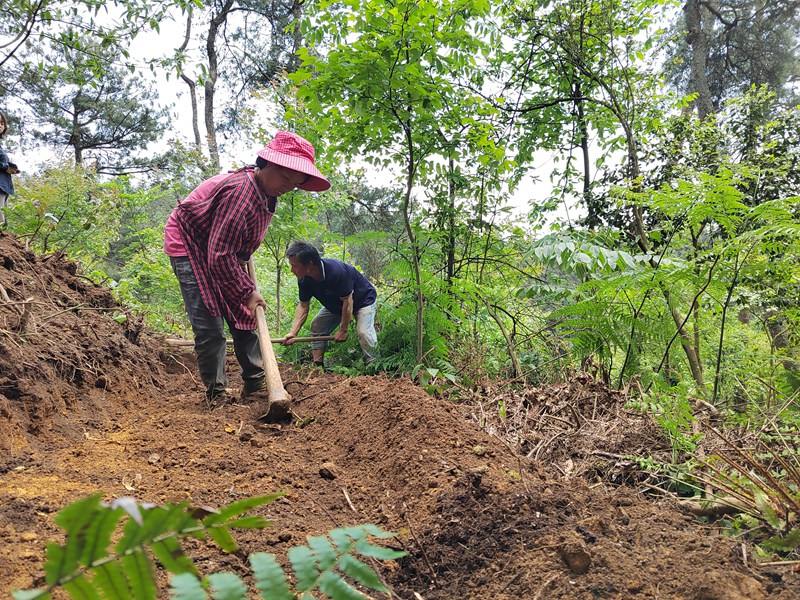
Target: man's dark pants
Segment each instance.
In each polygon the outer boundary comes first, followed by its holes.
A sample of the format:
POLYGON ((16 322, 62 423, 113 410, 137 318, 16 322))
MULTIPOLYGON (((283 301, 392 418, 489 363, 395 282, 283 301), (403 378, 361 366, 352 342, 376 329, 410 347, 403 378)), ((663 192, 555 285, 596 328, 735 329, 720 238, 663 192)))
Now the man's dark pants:
MULTIPOLYGON (((200 375, 205 385, 207 397, 212 398, 226 391, 228 381, 225 372, 226 339, 222 317, 212 316, 203 302, 199 288, 188 257, 170 257, 171 264, 179 283, 185 306, 195 337, 195 351, 200 375)), ((224 320, 227 324, 233 340, 234 351, 242 370, 242 378, 244 382, 260 380, 264 378, 264 373, 257 332, 253 330, 243 330, 235 328, 227 316, 224 320)))

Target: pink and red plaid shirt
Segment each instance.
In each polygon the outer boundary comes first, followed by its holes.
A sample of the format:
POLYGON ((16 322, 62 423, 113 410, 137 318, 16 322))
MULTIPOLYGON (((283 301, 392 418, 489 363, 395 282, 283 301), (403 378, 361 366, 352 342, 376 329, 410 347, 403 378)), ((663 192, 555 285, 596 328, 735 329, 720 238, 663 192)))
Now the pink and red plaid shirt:
POLYGON ((165 252, 171 256, 188 256, 206 306, 213 316, 227 316, 232 319, 238 329, 256 330, 256 322, 245 306, 246 299, 256 290, 256 286, 246 272, 246 262, 263 240, 274 213, 277 198, 265 196, 254 179, 253 166, 248 166, 231 173, 215 176, 199 186, 177 206, 169 217, 165 231, 165 252))

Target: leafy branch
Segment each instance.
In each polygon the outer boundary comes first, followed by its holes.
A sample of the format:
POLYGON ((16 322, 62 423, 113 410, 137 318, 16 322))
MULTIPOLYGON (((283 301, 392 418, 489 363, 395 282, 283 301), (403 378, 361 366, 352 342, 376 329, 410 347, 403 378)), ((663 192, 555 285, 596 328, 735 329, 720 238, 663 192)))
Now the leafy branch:
MULTIPOLYGON (((46 587, 13 592, 15 600, 49 599, 55 590, 62 589, 73 598, 120 600, 155 600, 158 595, 156 563, 172 575, 170 583, 173 598, 183 600, 207 599, 209 589, 212 598, 243 599, 248 598, 248 588, 240 577, 232 573, 215 573, 202 577, 192 560, 184 551, 180 539, 188 537, 210 539, 225 552, 233 552, 239 548, 230 531, 234 529, 260 529, 273 524, 260 516, 245 514, 250 510, 269 503, 284 495, 280 493, 242 500, 216 510, 190 507, 187 502, 161 506, 137 502, 131 498, 120 498, 108 504, 102 502, 100 493, 66 506, 54 521, 67 532, 64 545, 48 543, 44 568, 46 587), (112 538, 119 539, 111 553, 112 538), (125 517, 120 536, 116 534, 125 517)), ((383 592, 389 592, 373 569, 354 556, 391 561, 405 554, 370 542, 370 538, 386 539, 395 536, 372 525, 363 525, 329 531, 328 536, 309 537, 308 545, 290 549, 289 558, 302 598, 311 598, 310 592, 318 590, 329 599, 365 598, 345 577, 367 588, 383 592)), ((289 600, 296 597, 281 566, 273 555, 257 552, 249 557, 256 588, 265 599, 289 600)))

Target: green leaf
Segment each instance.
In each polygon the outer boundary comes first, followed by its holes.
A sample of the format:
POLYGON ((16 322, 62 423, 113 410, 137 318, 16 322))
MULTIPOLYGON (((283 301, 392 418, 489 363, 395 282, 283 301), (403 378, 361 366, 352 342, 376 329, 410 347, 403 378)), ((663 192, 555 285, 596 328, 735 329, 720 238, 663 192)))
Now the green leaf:
POLYGON ((369 524, 362 525, 346 528, 344 531, 355 540, 365 539, 369 536, 384 539, 396 537, 396 534, 384 531, 375 525, 369 524))
POLYGON ((755 503, 761 515, 771 527, 780 530, 783 528, 783 522, 778 516, 772 505, 768 496, 763 492, 759 490, 754 490, 754 497, 755 503))
POLYGON ((66 583, 62 586, 64 590, 68 592, 73 599, 78 600, 102 600, 99 592, 87 578, 85 574, 82 574, 66 583))
POLYGON ((190 573, 180 573, 182 574, 173 575, 170 580, 170 585, 172 592, 171 596, 172 600, 207 600, 208 596, 199 579, 194 575, 190 573))
POLYGON ((51 594, 45 589, 36 589, 32 590, 21 590, 12 592, 12 598, 15 600, 51 600, 51 594))
POLYGON ((95 568, 95 573, 94 582, 103 592, 106 598, 110 600, 128 600, 131 596, 131 591, 126 578, 118 562, 108 562, 95 568))
POLYGON ((266 520, 266 519, 260 516, 248 516, 237 519, 228 522, 227 525, 229 528, 248 529, 260 529, 274 525, 274 522, 266 520))
POLYGON ((169 537, 160 541, 153 543, 151 547, 156 557, 165 569, 171 573, 178 574, 187 572, 200 576, 193 562, 183 551, 179 541, 173 537, 169 537))
POLYGON ((227 552, 232 552, 236 550, 238 546, 228 529, 223 526, 213 526, 206 530, 209 535, 220 547, 222 549, 227 552))
POLYGON ((317 563, 318 569, 322 571, 330 569, 336 562, 337 555, 332 544, 325 536, 313 536, 308 539, 308 545, 312 550, 317 563))
POLYGON ((306 546, 300 546, 289 549, 288 553, 288 557, 298 580, 297 589, 301 591, 311 590, 316 585, 316 581, 319 574, 311 549, 306 546))
POLYGON ((55 522, 66 531, 66 542, 63 547, 52 543, 47 545, 47 560, 45 565, 46 581, 48 585, 53 585, 59 580, 77 570, 79 560, 84 553, 86 546, 86 532, 90 528, 95 517, 101 510, 110 510, 101 506, 100 502, 101 494, 98 493, 65 507, 56 517, 55 522))
POLYGON ((249 556, 249 560, 252 567, 255 580, 255 586, 261 593, 262 597, 271 600, 294 600, 294 595, 290 589, 285 575, 283 569, 274 556, 267 553, 256 553, 249 556))
POLYGON ((67 563, 65 552, 65 548, 53 542, 46 543, 46 561, 44 566, 46 583, 51 586, 56 584, 62 577, 73 572, 77 569, 78 565, 77 559, 72 560, 70 564, 67 563))
POLYGON ((249 498, 233 503, 223 508, 217 513, 211 514, 203 520, 203 524, 207 527, 214 524, 221 523, 238 516, 253 508, 269 503, 285 495, 285 492, 264 496, 249 498))
POLYGON ((338 600, 363 600, 367 597, 345 581, 337 574, 327 570, 320 578, 319 585, 319 589, 329 597, 338 600))
POLYGON ((122 510, 106 508, 96 512, 96 515, 88 528, 86 532, 86 545, 81 557, 81 563, 86 566, 102 558, 108 556, 108 549, 111 543, 111 537, 124 513, 122 510))
POLYGON ((132 592, 132 598, 139 600, 155 600, 157 593, 157 589, 155 583, 155 572, 151 561, 143 551, 139 550, 135 550, 129 554, 122 556, 120 560, 123 569, 127 576, 132 592))
POLYGON ((215 573, 207 576, 206 579, 212 589, 211 596, 216 600, 242 600, 246 597, 247 591, 247 587, 239 577, 232 573, 215 573))
POLYGON ((348 533, 349 529, 337 528, 328 533, 329 537, 333 540, 337 548, 340 553, 347 553, 353 546, 353 542, 350 535, 348 533))
POLYGON ((383 592, 389 591, 372 568, 350 555, 343 555, 339 561, 338 565, 339 569, 359 583, 373 589, 383 592))
POLYGON ((145 542, 150 542, 155 538, 170 532, 175 528, 186 523, 186 516, 185 511, 186 503, 162 507, 153 507, 147 508, 141 505, 141 526, 133 519, 128 521, 123 530, 123 537, 115 548, 119 554, 123 554, 145 542))
MULTIPOLYGON (((408 553, 381 546, 374 545, 363 539, 356 541, 355 548, 356 552, 362 555, 380 560, 395 560, 406 555, 408 553)), ((385 535, 381 537, 386 537, 385 535)))
POLYGON ((800 527, 794 527, 784 536, 774 536, 769 538, 762 543, 763 546, 774 551, 789 553, 794 551, 800 547, 800 527))

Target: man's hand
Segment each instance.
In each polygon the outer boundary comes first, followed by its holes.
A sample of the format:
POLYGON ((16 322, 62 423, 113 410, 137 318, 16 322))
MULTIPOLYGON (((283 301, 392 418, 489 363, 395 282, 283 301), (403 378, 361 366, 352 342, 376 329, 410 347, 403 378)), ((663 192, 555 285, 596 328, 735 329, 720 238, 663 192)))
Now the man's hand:
POLYGON ((292 333, 287 333, 281 342, 282 345, 287 346, 291 345, 295 343, 296 334, 292 333))
POLYGON ((342 302, 341 318, 339 330, 337 332, 334 336, 334 340, 337 342, 345 342, 348 338, 348 330, 353 314, 353 295, 352 293, 348 296, 340 298, 342 302))
POLYGON ((246 302, 246 306, 249 311, 253 317, 256 317, 256 310, 258 306, 260 306, 265 309, 266 307, 266 303, 265 301, 258 291, 254 291, 248 298, 246 302))

